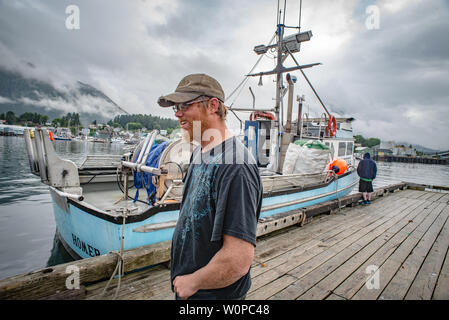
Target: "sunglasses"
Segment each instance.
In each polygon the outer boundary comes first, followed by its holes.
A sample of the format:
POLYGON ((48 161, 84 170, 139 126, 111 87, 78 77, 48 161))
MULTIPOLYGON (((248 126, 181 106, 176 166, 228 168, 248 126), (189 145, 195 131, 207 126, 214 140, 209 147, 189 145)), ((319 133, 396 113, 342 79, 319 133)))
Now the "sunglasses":
POLYGON ((172 107, 175 113, 179 112, 177 111, 181 111, 183 112, 187 110, 190 106, 196 103, 205 102, 209 100, 210 100, 210 98, 206 98, 206 99, 192 101, 190 102, 182 103, 175 105, 172 107))

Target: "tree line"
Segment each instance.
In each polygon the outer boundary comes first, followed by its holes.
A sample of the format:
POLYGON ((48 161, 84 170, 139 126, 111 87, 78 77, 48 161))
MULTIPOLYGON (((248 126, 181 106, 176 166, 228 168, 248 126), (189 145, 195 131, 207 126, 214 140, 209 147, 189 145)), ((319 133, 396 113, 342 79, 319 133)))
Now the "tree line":
MULTIPOLYGON (((49 121, 49 115, 43 115, 38 113, 26 112, 17 117, 13 111, 9 111, 6 113, 0 113, 0 120, 5 120, 6 124, 13 125, 25 125, 29 124, 34 125, 46 125, 49 121)), ((79 113, 68 113, 60 118, 56 118, 51 121, 51 124, 56 127, 77 127, 81 126, 80 116, 79 113)))
POLYGON ((150 130, 166 130, 170 131, 178 127, 178 121, 173 119, 163 118, 157 116, 138 114, 133 114, 129 115, 118 115, 107 124, 115 127, 119 126, 125 128, 128 126, 128 130, 135 130, 143 128, 150 130))
POLYGON ((367 147, 372 148, 372 147, 380 144, 381 142, 381 140, 377 138, 365 138, 361 135, 356 135, 354 136, 355 140, 355 143, 359 143, 363 146, 361 147, 367 147))
MULTIPOLYGON (((163 118, 156 116, 137 114, 130 115, 120 115, 109 121, 107 124, 113 127, 121 127, 132 131, 144 128, 151 130, 157 129, 158 130, 166 130, 170 133, 174 129, 178 127, 178 121, 173 119, 163 118)), ((26 112, 17 117, 12 110, 7 112, 0 114, 0 120, 5 120, 6 124, 13 125, 46 125, 49 121, 49 117, 46 115, 42 115, 37 113, 26 112)), ((52 120, 51 125, 55 127, 78 127, 82 128, 83 126, 80 119, 80 113, 68 113, 64 116, 52 120)), ((98 124, 95 119, 91 124, 98 124)))
POLYGON ((47 115, 43 115, 36 113, 26 112, 21 115, 17 117, 14 112, 10 111, 9 110, 6 114, 1 112, 0 116, 0 120, 5 120, 7 124, 11 125, 22 124, 30 123, 36 125, 43 125, 47 122, 49 118, 47 115))

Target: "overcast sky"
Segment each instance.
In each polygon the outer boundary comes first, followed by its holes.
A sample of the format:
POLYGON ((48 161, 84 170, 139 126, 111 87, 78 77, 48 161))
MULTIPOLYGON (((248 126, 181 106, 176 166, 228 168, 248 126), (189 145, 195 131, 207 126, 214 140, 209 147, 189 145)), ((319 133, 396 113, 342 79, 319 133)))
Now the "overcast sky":
MULTIPOLYGON (((230 94, 254 65, 258 57, 253 51, 254 46, 268 43, 275 31, 277 0, 114 0, 0 0, 0 65, 23 72, 28 76, 44 79, 62 88, 79 80, 94 85, 130 113, 143 113, 175 118, 171 109, 161 109, 156 102, 158 97, 173 91, 182 77, 190 73, 207 73, 220 81, 226 94, 230 94), (72 30, 66 29, 66 7, 73 4, 79 8, 80 28, 72 30), (37 67, 31 70, 24 62, 32 62, 37 67)), ((312 41, 302 43, 301 52, 295 55, 301 64, 320 62, 320 66, 304 70, 329 110, 337 116, 353 116, 356 120, 353 124, 356 133, 385 140, 405 141, 437 149, 449 149, 449 1, 445 0, 313 0, 303 0, 302 31, 311 30, 313 34, 312 41), (366 11, 372 4, 379 10, 379 20, 376 29, 375 11, 366 11)), ((248 84, 256 94, 256 104, 261 107, 272 107, 274 103, 274 77, 265 77, 263 86, 258 86, 258 78, 251 79, 236 100, 232 97, 227 103, 242 107, 252 105, 248 84)), ((312 116, 320 116, 324 111, 299 73, 294 72, 298 79, 294 94, 305 94, 305 110, 312 116)), ((286 25, 298 25, 299 0, 288 0, 287 4, 286 25)), ((267 54, 254 72, 270 70, 274 67, 273 54, 267 54)), ((236 118, 230 115, 229 126, 237 126, 236 118)), ((284 66, 294 66, 288 59, 284 66)), ((287 30, 287 35, 295 31, 287 30)))

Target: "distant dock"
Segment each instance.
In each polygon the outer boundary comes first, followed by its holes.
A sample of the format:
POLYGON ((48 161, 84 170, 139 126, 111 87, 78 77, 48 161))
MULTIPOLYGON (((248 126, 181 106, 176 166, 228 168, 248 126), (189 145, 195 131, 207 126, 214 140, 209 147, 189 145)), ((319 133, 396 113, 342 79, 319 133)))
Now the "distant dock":
POLYGON ((431 164, 448 165, 449 163, 449 158, 434 158, 430 157, 414 156, 406 156, 384 155, 374 155, 373 158, 376 161, 391 162, 414 163, 431 164))
MULTIPOLYGON (((449 299, 449 193, 449 188, 402 183, 375 189, 375 200, 368 206, 359 205, 361 197, 359 193, 299 210, 275 219, 259 221, 258 240, 251 272, 252 284, 246 299, 316 300, 321 299, 397 299, 449 299)), ((125 275, 120 281, 116 277, 110 282, 107 291, 103 292, 117 264, 117 255, 113 253, 97 257, 76 261, 0 280, 0 299, 112 299, 116 293, 118 299, 173 299, 170 284, 170 272, 166 265, 169 259, 170 242, 125 251, 123 256, 125 275), (73 284, 70 280, 73 270, 78 270, 78 288, 66 289, 73 284), (156 267, 144 268, 157 263, 156 267)))

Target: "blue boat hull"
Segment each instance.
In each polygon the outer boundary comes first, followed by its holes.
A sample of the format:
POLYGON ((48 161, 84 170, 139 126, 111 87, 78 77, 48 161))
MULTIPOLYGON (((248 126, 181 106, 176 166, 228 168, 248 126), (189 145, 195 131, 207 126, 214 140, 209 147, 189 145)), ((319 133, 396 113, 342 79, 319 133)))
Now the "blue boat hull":
MULTIPOLYGON (((120 246, 122 231, 122 217, 114 218, 107 214, 71 199, 60 198, 55 191, 51 190, 55 220, 60 237, 69 252, 76 258, 87 258, 120 250, 120 246)), ((341 176, 336 180, 319 187, 298 191, 282 192, 264 197, 262 204, 262 210, 260 218, 268 217, 273 215, 298 209, 342 197, 350 193, 358 181, 357 175, 354 171, 341 176)), ((171 240, 175 227, 166 228, 149 232, 136 232, 135 230, 151 224, 173 221, 177 220, 179 215, 179 205, 170 204, 164 207, 153 207, 138 217, 130 217, 125 220, 124 237, 124 250, 171 240)))
POLYGON ((66 141, 70 141, 73 139, 69 138, 66 138, 54 137, 54 140, 66 141))

